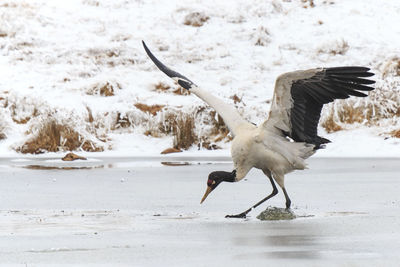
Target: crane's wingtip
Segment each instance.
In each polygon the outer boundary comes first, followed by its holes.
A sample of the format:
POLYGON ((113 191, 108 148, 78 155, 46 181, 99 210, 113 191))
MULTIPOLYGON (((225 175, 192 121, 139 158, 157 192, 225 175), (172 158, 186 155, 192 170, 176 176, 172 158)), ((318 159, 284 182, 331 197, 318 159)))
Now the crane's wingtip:
POLYGON ((147 54, 149 55, 149 52, 151 55, 151 53, 148 48, 145 42, 143 41, 145 40, 142 40, 142 44, 147 54))
POLYGON ((177 81, 179 85, 188 90, 190 90, 194 84, 194 83, 187 78, 181 74, 173 70, 172 70, 166 66, 160 61, 156 58, 148 48, 143 40, 142 39, 142 43, 144 48, 146 52, 149 57, 158 68, 164 73, 171 78, 172 78, 177 81))

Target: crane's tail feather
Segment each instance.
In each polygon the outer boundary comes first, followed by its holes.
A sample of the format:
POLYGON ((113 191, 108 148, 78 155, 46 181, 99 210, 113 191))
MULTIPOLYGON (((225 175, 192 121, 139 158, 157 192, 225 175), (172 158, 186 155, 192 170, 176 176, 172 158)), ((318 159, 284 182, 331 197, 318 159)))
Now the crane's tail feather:
POLYGON ((151 52, 146 45, 144 41, 142 41, 143 46, 147 54, 157 67, 168 76, 178 82, 179 85, 188 90, 189 90, 195 86, 196 86, 193 82, 181 74, 171 69, 166 66, 155 57, 151 52))

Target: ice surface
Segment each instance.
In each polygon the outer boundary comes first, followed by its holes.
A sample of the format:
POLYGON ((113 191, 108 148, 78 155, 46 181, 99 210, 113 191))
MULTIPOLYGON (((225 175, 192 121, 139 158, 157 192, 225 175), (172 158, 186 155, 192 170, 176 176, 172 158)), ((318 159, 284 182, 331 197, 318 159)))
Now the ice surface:
MULTIPOLYGON (((239 213, 270 193, 272 189, 268 180, 260 171, 252 171, 247 179, 235 184, 228 183, 220 185, 201 206, 199 202, 206 186, 206 180, 209 173, 216 170, 231 170, 232 165, 213 160, 199 164, 180 166, 143 167, 128 164, 136 161, 129 159, 103 158, 104 167, 100 168, 65 170, 31 170, 23 167, 32 162, 18 162, 2 158, 0 164, 10 168, 0 168, 0 263, 7 266, 18 264, 30 266, 59 266, 71 264, 82 266, 219 266, 226 264, 237 266, 279 265, 286 266, 396 266, 399 260, 400 236, 398 229, 400 218, 399 212, 400 168, 397 159, 310 159, 310 170, 292 173, 286 177, 286 188, 292 200, 293 211, 299 217, 293 220, 269 221, 260 221, 255 217, 267 206, 283 208, 286 200, 281 192, 275 197, 250 213, 248 219, 225 219, 226 214, 239 213)), ((37 165, 49 163, 35 159, 37 165)))

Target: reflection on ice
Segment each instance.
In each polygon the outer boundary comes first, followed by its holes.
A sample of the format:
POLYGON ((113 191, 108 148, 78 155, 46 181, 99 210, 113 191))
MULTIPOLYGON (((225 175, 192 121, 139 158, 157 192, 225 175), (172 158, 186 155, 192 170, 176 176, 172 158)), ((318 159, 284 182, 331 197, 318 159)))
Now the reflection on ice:
POLYGON ((20 167, 33 170, 74 170, 85 169, 104 168, 104 165, 92 166, 60 166, 38 165, 24 165, 20 167))

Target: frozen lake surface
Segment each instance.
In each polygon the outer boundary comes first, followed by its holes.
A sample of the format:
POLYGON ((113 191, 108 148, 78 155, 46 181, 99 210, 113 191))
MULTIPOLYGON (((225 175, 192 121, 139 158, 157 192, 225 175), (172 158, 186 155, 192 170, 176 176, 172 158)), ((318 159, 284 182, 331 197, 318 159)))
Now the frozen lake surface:
POLYGON ((225 215, 243 211, 271 192, 271 185, 261 171, 253 170, 244 181, 234 184, 221 184, 201 206, 200 200, 205 190, 208 173, 215 170, 232 170, 232 165, 226 158, 170 158, 169 160, 188 165, 161 163, 159 159, 101 158, 85 161, 68 163, 55 159, 22 159, 2 158, 0 162, 0 263, 6 266, 19 265, 24 266, 93 265, 116 266, 221 266, 228 263, 233 266, 266 266, 274 263, 283 266, 384 266, 397 266, 400 258, 400 159, 340 159, 318 158, 309 160, 309 170, 296 172, 286 176, 286 187, 291 198, 294 212, 299 218, 289 221, 259 221, 255 217, 268 206, 284 207, 284 198, 281 192, 273 199, 252 212, 247 219, 224 219, 225 215))

